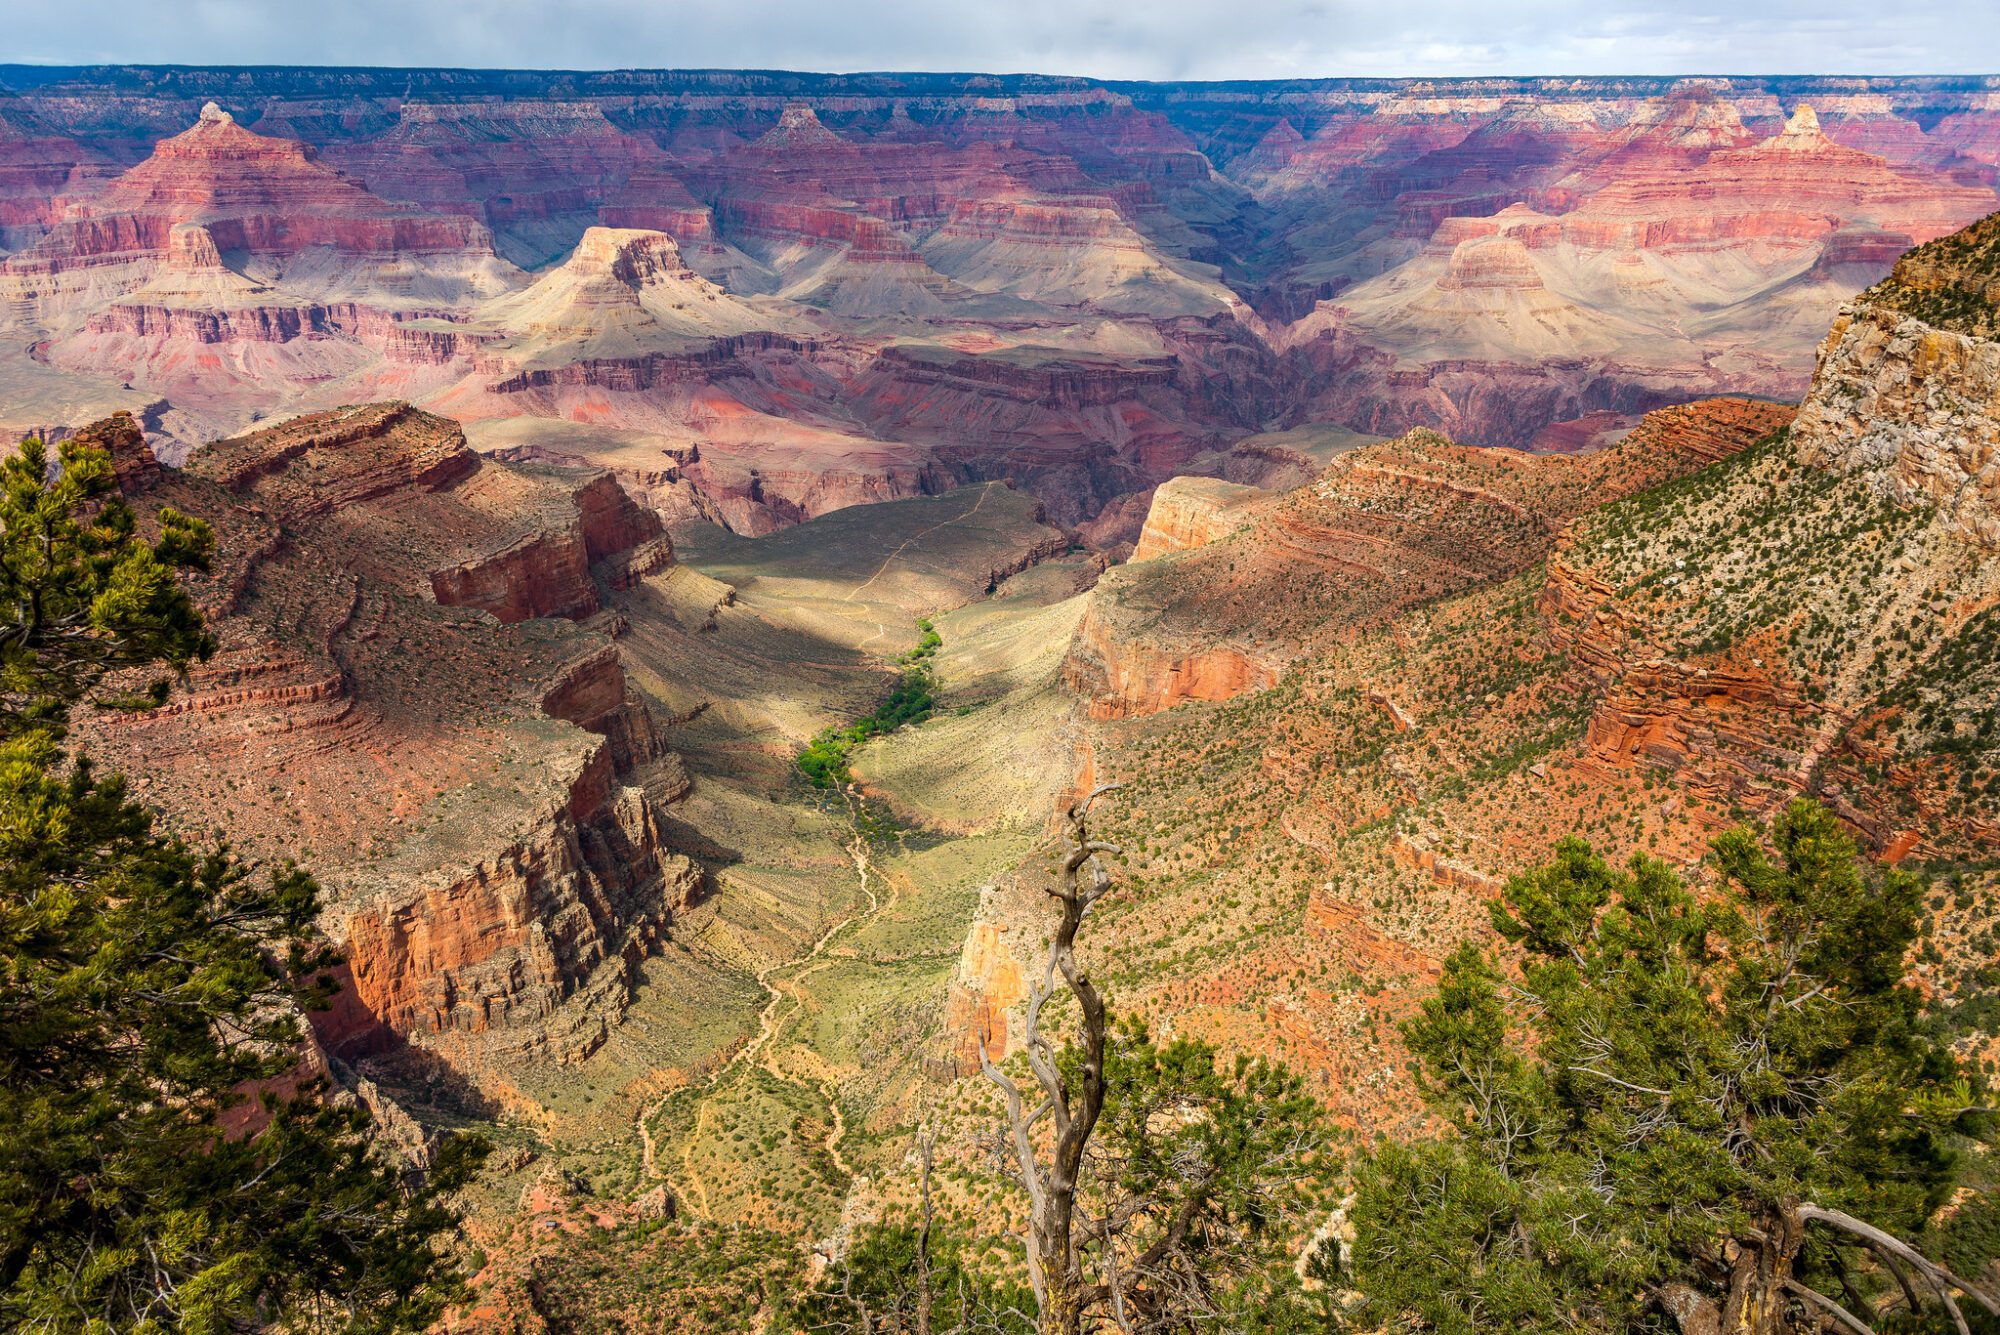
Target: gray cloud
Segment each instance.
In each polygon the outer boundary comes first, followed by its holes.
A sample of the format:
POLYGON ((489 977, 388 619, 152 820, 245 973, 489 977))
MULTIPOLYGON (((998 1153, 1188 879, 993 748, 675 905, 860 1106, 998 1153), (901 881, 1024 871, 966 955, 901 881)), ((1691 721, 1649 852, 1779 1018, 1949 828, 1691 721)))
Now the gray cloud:
POLYGON ((1203 79, 1394 75, 1784 73, 1985 73, 2000 70, 2000 7, 1989 0, 1886 3, 1882 0, 1669 0, 1521 0, 1506 6, 1461 0, 944 0, 421 0, 59 0, 10 6, 0 60, 70 63, 437 65, 528 68, 715 67, 1071 73, 1106 78, 1203 79))

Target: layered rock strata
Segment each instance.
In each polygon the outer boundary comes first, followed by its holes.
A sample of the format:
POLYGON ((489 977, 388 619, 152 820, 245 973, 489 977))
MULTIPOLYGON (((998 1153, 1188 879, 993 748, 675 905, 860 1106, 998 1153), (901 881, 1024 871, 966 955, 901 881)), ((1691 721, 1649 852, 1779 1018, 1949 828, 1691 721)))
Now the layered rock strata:
POLYGON ((1465 448, 1427 431, 1341 455, 1310 484, 1267 500, 1213 482, 1177 481, 1156 492, 1144 559, 1115 570, 1098 584, 1065 663, 1064 678, 1086 699, 1093 718, 1112 719, 1154 713, 1186 700, 1220 701, 1278 681, 1286 665, 1417 603, 1492 581, 1543 558, 1571 515, 1697 468, 1785 424, 1790 408, 1745 400, 1718 400, 1658 413, 1612 448, 1580 458, 1465 448), (1228 528, 1224 535, 1193 543, 1190 523, 1228 528), (1189 497, 1205 497, 1204 514, 1222 518, 1187 519, 1189 497))
POLYGON ((351 1056, 408 1039, 438 1047, 475 1070, 504 1053, 569 1060, 593 1050, 624 1009, 636 966, 698 889, 697 871, 663 844, 656 810, 687 784, 628 685, 614 644, 566 619, 596 610, 598 583, 671 559, 655 517, 632 503, 607 476, 512 468, 473 455, 455 425, 395 403, 308 417, 199 450, 184 470, 159 468, 129 418, 91 430, 115 443, 121 483, 141 512, 167 503, 215 524, 218 558, 195 592, 221 647, 166 707, 135 715, 96 715, 78 730, 79 745, 134 777, 141 797, 188 834, 217 828, 253 857, 298 859, 326 886, 325 926, 347 955, 347 995, 318 1021, 332 1050, 351 1056), (457 607, 436 590, 468 594, 457 607))

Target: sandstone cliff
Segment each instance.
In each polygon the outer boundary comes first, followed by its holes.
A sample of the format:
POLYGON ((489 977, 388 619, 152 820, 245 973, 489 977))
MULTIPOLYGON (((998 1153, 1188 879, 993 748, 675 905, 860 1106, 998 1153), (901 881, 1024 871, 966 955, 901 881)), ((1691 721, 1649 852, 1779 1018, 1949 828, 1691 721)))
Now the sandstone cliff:
POLYGON ((1212 478, 1176 477, 1164 483, 1154 491, 1142 530, 1130 559, 1136 562, 1181 551, 1192 550, 1224 537, 1249 519, 1259 498, 1270 495, 1255 488, 1212 478))
POLYGON ((1627 502, 1583 524, 1552 560, 1546 603, 1560 638, 1603 696, 1589 728, 1590 753, 1602 763, 1667 770, 1692 787, 1758 810, 1799 791, 1821 795, 1894 854, 1963 855, 2000 837, 1985 796, 1995 777, 1991 643, 2000 588, 2000 493, 2000 348, 1990 340, 1932 326, 1887 304, 1865 299, 1842 314, 1821 348, 1813 388, 1789 434, 1666 495, 1627 502))
POLYGON ((633 969, 697 889, 696 869, 663 845, 656 810, 687 783, 625 679, 616 647, 597 633, 544 616, 594 613, 599 585, 669 558, 658 524, 604 476, 515 469, 479 459, 452 423, 392 403, 305 418, 200 450, 185 471, 160 468, 130 418, 91 429, 114 445, 121 482, 141 510, 168 503, 215 524, 219 556, 195 591, 221 647, 167 706, 143 714, 95 716, 77 731, 80 745, 135 777, 141 797, 190 835, 217 828, 253 857, 297 859, 323 879, 328 930, 346 950, 349 985, 339 1005, 316 1020, 334 1054, 353 1057, 408 1038, 440 1049, 473 1072, 504 1054, 575 1059, 601 1043, 628 999, 633 969))

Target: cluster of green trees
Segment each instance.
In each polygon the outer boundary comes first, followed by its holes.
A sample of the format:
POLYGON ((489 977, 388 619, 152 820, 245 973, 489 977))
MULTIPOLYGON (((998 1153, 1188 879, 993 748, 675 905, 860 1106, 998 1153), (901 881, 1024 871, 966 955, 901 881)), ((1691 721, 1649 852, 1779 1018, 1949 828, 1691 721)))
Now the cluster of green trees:
POLYGON ((1511 881, 1496 924, 1515 950, 1506 968, 1467 947, 1448 960, 1438 993, 1406 1029, 1426 1099, 1451 1130, 1444 1138, 1378 1149, 1357 1165, 1351 1276, 1372 1318, 1410 1320, 1434 1330, 1644 1329, 1668 1317, 1686 1335, 1873 1329, 1883 1321, 1943 1323, 1975 1305, 1994 1314, 1991 1294, 1920 1252, 1995 1120, 1905 974, 1923 903, 1916 877, 1868 868, 1838 821, 1816 804, 1797 802, 1762 833, 1737 829, 1714 844, 1715 895, 1698 899, 1666 865, 1642 857, 1615 869, 1577 841, 1564 842, 1550 865, 1511 881))
POLYGON ((304 1058, 303 1010, 323 1001, 333 957, 314 928, 319 890, 298 868, 250 868, 222 848, 195 848, 157 831, 121 781, 68 754, 62 738, 76 708, 143 706, 165 698, 168 677, 214 647, 177 573, 206 567, 214 541, 206 524, 165 509, 149 542, 117 490, 105 451, 67 442, 54 455, 32 439, 0 466, 0 1326, 8 1330, 214 1332, 277 1326, 354 1331, 422 1328, 458 1292, 457 1270, 438 1242, 457 1227, 446 1198, 476 1167, 484 1147, 468 1140, 443 1144, 426 1173, 382 1159, 371 1146, 365 1111, 328 1091, 304 1058))
POLYGON ((852 780, 849 762, 853 749, 871 738, 929 719, 936 706, 936 682, 933 661, 943 641, 929 618, 919 618, 916 624, 920 635, 916 647, 896 659, 901 672, 894 688, 874 710, 851 725, 825 728, 799 754, 797 765, 813 788, 836 789, 852 780))
POLYGON ((1094 841, 1076 812, 1054 895, 1062 916, 1027 1004, 1025 1073, 985 1064, 1005 1103, 1007 1146, 1028 1216, 1019 1245, 1026 1291, 962 1277, 963 1238, 932 1245, 927 1192, 924 1230, 897 1224, 857 1245, 806 1307, 806 1326, 857 1335, 940 1330, 1191 1335, 1196 1331, 1678 1332, 1682 1335, 1780 1335, 1997 1328, 1989 1265, 2000 1243, 1991 1200, 1973 1191, 1996 1117, 1906 974, 1923 907, 1918 878, 1870 865, 1832 814, 1800 800, 1764 830, 1740 828, 1713 844, 1711 885, 1697 896, 1668 865, 1641 855, 1615 867, 1576 839, 1559 844, 1551 864, 1511 879, 1494 917, 1506 950, 1459 949, 1404 1034, 1436 1134, 1335 1154, 1319 1108, 1280 1065, 1222 1061, 1211 1047, 1114 1024, 1073 949, 1089 909, 1110 887, 1094 841), (1058 1052, 1042 1031, 1059 994, 1073 1017, 1075 1040, 1058 1052), (950 1280, 917 1305, 909 1276, 930 1271, 950 1280))

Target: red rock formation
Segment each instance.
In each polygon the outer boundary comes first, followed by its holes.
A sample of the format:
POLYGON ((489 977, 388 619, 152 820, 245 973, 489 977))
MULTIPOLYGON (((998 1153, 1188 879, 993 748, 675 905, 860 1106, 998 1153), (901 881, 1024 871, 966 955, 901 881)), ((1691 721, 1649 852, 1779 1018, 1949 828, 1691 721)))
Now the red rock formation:
POLYGON ((166 252, 174 225, 200 222, 220 249, 286 257, 322 245, 345 253, 402 255, 490 250, 480 228, 468 219, 434 215, 388 204, 319 164, 308 146, 252 133, 211 103, 193 129, 158 144, 152 156, 82 202, 68 206, 60 223, 23 261, 57 268, 134 251, 166 252))
POLYGON ((1267 492, 1212 478, 1181 477, 1169 480, 1154 491, 1143 529, 1130 559, 1135 562, 1201 547, 1228 534, 1251 519, 1259 499, 1270 499, 1267 492))
POLYGON ((116 445, 120 474, 143 509, 162 502, 212 520, 219 534, 216 566, 196 591, 221 650, 165 708, 136 715, 96 715, 78 729, 82 746, 136 777, 142 797, 187 831, 226 822, 232 841, 255 857, 292 856, 311 866, 328 889, 327 927, 346 948, 353 1002, 325 1020, 325 1042, 365 1050, 384 1028, 440 1044, 474 1062, 504 1051, 575 1057, 597 1045, 628 999, 632 967, 695 889, 695 870, 662 847, 653 805, 685 788, 608 641, 567 623, 471 616, 429 600, 429 569, 448 558, 477 570, 501 609, 544 609, 580 583, 596 607, 590 569, 630 571, 635 550, 666 556, 656 517, 635 507, 606 476, 518 470, 478 459, 451 423, 392 404, 301 419, 199 451, 186 472, 149 466, 129 419, 92 429, 116 445), (575 560, 557 573, 515 559, 524 529, 575 560))
POLYGON ((615 226, 649 226, 688 240, 707 240, 712 234, 707 213, 671 173, 669 161, 653 142, 618 130, 597 105, 578 101, 404 101, 395 127, 362 143, 339 145, 330 157, 379 195, 420 205, 428 211, 479 215, 500 238, 510 257, 536 266, 565 251, 583 226, 600 220, 615 226))
POLYGON ((0 91, 0 250, 11 249, 16 237, 29 237, 55 219, 56 199, 86 184, 93 176, 111 174, 110 164, 99 154, 48 126, 15 94, 0 91))
POLYGON ((1262 690, 1278 681, 1281 665, 1259 659, 1237 646, 1225 643, 1184 650, 1153 646, 1142 636, 1130 635, 1112 627, 1094 605, 1079 624, 1063 666, 1062 683, 1085 700, 1090 718, 1115 719, 1154 714, 1190 701, 1223 701, 1249 690, 1262 690))
POLYGON ((1787 438, 1680 500, 1672 513, 1685 527, 1669 529, 1658 515, 1606 518, 1580 529, 1551 560, 1542 603, 1551 633, 1595 698, 1585 753, 1600 775, 1667 770, 1680 788, 1718 807, 1767 811, 1800 792, 1819 796, 1894 855, 1984 848, 2000 837, 2000 826, 1968 802, 1996 767, 1974 722, 1997 688, 1982 669, 1991 608, 2000 602, 1987 559, 2000 544, 2000 495, 1991 463, 2000 435, 2000 344, 1928 325, 1889 304, 1862 303, 1841 316, 1822 348, 1813 388, 1787 438))
POLYGON ((1742 240, 1794 243, 1824 239, 1844 221, 1862 220, 1921 241, 1951 232, 1996 206, 1994 192, 1895 169, 1886 159, 1828 140, 1810 107, 1801 106, 1778 136, 1749 147, 1716 152, 1697 170, 1671 169, 1629 173, 1607 185, 1564 220, 1563 235, 1579 246, 1602 248, 1631 247, 1660 251, 1711 248, 1742 240))
POLYGON ((113 417, 78 430, 72 438, 80 445, 104 449, 112 460, 116 481, 120 491, 129 496, 141 494, 157 486, 164 476, 160 463, 146 443, 141 427, 129 413, 119 413, 113 417))
POLYGON ((188 464, 189 473, 239 494, 253 491, 281 523, 349 510, 368 501, 408 491, 435 492, 468 479, 481 465, 453 425, 403 405, 375 405, 303 418, 273 428, 214 443, 188 464), (294 471, 290 465, 312 455, 311 471, 294 471))
MULTIPOLYGON (((1788 407, 1740 400, 1716 400, 1655 413, 1614 447, 1578 458, 1462 448, 1426 431, 1343 454, 1311 484, 1267 500, 1246 499, 1229 524, 1233 536, 1193 547, 1170 559, 1132 562, 1100 580, 1063 665, 1064 682, 1085 699, 1091 718, 1114 719, 1154 713, 1188 700, 1221 700, 1275 683, 1287 665, 1427 599, 1491 582, 1548 555, 1566 519, 1598 504, 1697 469, 1766 435, 1791 419, 1788 407)), ((1162 530, 1170 528, 1174 490, 1214 491, 1217 484, 1180 482, 1161 488, 1162 530)))
POLYGON ((166 401, 150 418, 165 455, 278 413, 398 396, 471 420, 520 415, 710 447, 702 468, 673 478, 667 508, 757 530, 837 505, 1001 476, 1034 489, 1061 521, 1111 549, 1136 537, 1139 495, 1246 433, 1330 420, 1383 436, 1426 425, 1478 443, 1529 446, 1548 425, 1725 393, 1795 395, 1838 295, 1873 279, 1902 236, 1923 237, 1991 200, 1993 88, 1922 81, 1522 80, 1111 89, 1076 80, 625 72, 587 76, 118 70, 32 82, 0 114, 0 181, 17 180, 0 219, 1 400, 21 424, 60 420, 57 402, 166 401), (538 265, 587 246, 592 225, 659 232, 715 290, 687 287, 616 333, 515 298, 528 281, 492 251, 538 265), (756 331, 816 349, 798 359, 699 346, 756 331), (1831 135, 1781 127, 1803 99, 1824 109, 1831 135), (253 128, 216 113, 181 132, 212 95, 253 128), (1248 210, 1215 162, 1261 196, 1248 210), (1256 292, 1232 292, 1224 273, 1260 275, 1256 292), (1059 373, 1082 387, 1023 388, 1059 373))
POLYGON ((596 474, 573 494, 578 509, 574 521, 564 527, 526 533, 505 547, 430 572, 432 592, 441 605, 477 607, 508 623, 534 617, 585 618, 601 609, 595 579, 602 578, 614 589, 624 588, 670 563, 673 552, 656 513, 639 508, 609 474, 596 474))
POLYGON ((1748 646, 1718 661, 1684 662, 1648 641, 1645 625, 1620 607, 1616 591, 1569 566, 1559 556, 1551 560, 1541 607, 1555 645, 1569 656, 1600 701, 1591 717, 1585 740, 1587 753, 1603 774, 1642 766, 1675 771, 1680 786, 1719 806, 1740 805, 1762 810, 1804 790, 1806 777, 1796 763, 1808 748, 1810 728, 1824 718, 1796 681, 1788 681, 1755 650, 1772 652, 1771 645, 1748 646))
POLYGON ((1027 998, 1025 972, 997 922, 979 921, 973 925, 964 944, 958 968, 948 988, 944 1028, 951 1041, 951 1061, 956 1074, 967 1075, 981 1070, 981 1053, 995 1063, 1003 1061, 1012 1049, 1007 1012, 1027 998))

